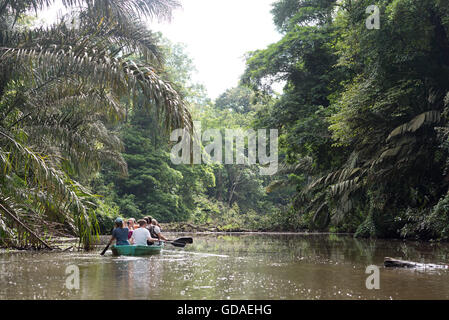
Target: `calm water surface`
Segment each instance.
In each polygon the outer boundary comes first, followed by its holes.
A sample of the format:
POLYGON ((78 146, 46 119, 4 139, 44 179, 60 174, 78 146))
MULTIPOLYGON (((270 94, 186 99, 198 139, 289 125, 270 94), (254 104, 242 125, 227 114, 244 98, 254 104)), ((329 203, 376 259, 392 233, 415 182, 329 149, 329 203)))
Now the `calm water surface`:
POLYGON ((449 271, 443 269, 431 270, 387 269, 383 267, 383 259, 387 256, 428 263, 449 264, 449 245, 385 240, 356 240, 349 236, 298 234, 260 234, 200 235, 196 234, 192 245, 182 249, 167 245, 161 254, 149 257, 112 257, 110 251, 103 258, 99 254, 102 248, 93 253, 0 253, 0 299, 244 299, 449 299, 449 271), (380 290, 367 290, 365 284, 368 275, 364 272, 369 265, 380 266, 380 290), (68 290, 65 286, 67 276, 65 272, 69 265, 78 265, 80 272, 80 290, 68 290))

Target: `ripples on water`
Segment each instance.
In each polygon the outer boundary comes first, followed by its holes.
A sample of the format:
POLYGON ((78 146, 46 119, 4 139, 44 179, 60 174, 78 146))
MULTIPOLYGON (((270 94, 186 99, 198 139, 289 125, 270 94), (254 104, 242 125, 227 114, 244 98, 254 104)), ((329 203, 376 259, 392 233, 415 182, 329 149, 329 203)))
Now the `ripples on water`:
POLYGON ((194 235, 194 243, 183 249, 167 246, 161 254, 149 257, 113 257, 109 251, 105 257, 98 255, 102 248, 93 253, 0 253, 0 299, 244 299, 449 299, 449 271, 445 269, 387 269, 382 266, 384 257, 389 256, 418 262, 444 264, 449 262, 449 246, 445 244, 435 244, 411 242, 375 240, 356 240, 349 236, 290 234, 247 234, 243 235, 194 235), (368 290, 365 285, 366 277, 365 270, 368 265, 380 266, 380 290, 368 290), (77 265, 80 271, 80 290, 69 290, 65 287, 66 277, 65 270, 68 265, 77 265))

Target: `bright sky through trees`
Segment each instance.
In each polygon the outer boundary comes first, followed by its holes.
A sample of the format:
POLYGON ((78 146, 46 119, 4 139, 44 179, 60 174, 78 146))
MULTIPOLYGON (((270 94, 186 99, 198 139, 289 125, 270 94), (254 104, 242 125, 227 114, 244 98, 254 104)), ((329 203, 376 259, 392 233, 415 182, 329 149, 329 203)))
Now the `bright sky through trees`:
POLYGON ((181 0, 183 8, 176 10, 171 22, 151 23, 151 29, 160 31, 173 42, 181 42, 187 44, 187 50, 193 59, 198 71, 196 80, 205 85, 211 98, 215 98, 229 88, 237 85, 240 76, 244 70, 244 54, 249 51, 263 48, 272 43, 280 40, 281 36, 275 29, 270 11, 273 0, 181 0))
MULTIPOLYGON (((184 43, 187 47, 187 51, 193 60, 198 72, 194 80, 205 85, 208 91, 209 96, 214 99, 227 89, 236 86, 245 67, 244 54, 250 51, 264 48, 268 45, 281 39, 281 35, 276 31, 272 20, 271 5, 275 0, 180 0, 182 7, 174 11, 172 21, 149 21, 149 28, 154 31, 160 31, 171 41, 184 43)), ((40 14, 39 18, 47 22, 53 21, 57 16, 57 12, 61 10, 63 6, 55 4, 50 9, 40 14)))

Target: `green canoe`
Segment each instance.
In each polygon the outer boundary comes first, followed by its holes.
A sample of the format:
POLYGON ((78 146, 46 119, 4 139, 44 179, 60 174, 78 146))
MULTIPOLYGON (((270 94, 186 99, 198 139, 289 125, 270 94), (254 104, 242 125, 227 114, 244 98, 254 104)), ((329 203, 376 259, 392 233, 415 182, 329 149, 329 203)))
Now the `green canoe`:
POLYGON ((157 245, 145 246, 132 246, 134 245, 118 246, 114 245, 111 249, 114 256, 144 256, 156 254, 160 253, 161 249, 165 246, 163 242, 157 245))

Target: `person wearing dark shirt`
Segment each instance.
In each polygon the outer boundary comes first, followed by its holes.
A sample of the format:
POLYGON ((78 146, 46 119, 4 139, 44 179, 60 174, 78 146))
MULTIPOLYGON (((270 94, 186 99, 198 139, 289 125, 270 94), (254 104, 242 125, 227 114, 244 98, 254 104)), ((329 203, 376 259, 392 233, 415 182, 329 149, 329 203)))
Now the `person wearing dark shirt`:
POLYGON ((158 238, 156 239, 163 240, 167 241, 169 240, 162 235, 160 226, 156 219, 152 219, 152 224, 149 229, 150 233, 153 238, 158 238))
POLYGON ((128 238, 129 229, 124 227, 123 221, 120 217, 115 220, 115 229, 113 230, 111 238, 109 242, 109 246, 115 239, 116 241, 116 245, 119 246, 125 245, 129 245, 128 238))

